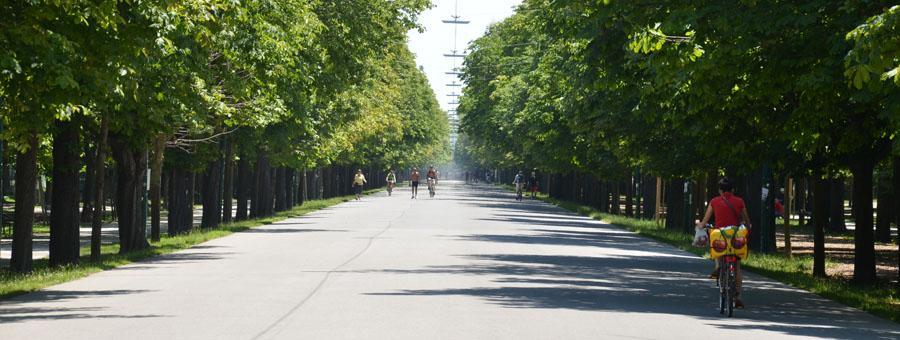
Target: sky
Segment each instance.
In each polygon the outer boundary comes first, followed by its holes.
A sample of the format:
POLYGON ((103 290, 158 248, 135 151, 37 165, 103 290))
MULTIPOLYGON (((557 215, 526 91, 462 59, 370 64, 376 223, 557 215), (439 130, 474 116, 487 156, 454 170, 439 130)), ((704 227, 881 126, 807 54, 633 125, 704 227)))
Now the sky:
POLYGON ((455 99, 446 95, 461 92, 460 87, 451 87, 445 85, 455 81, 459 82, 455 76, 445 74, 461 64, 461 58, 449 58, 442 56, 454 49, 454 37, 453 26, 458 26, 456 48, 460 54, 464 51, 469 43, 481 36, 491 23, 496 23, 513 14, 513 7, 520 4, 523 0, 432 0, 436 6, 422 14, 419 19, 419 23, 425 29, 423 33, 413 30, 408 33, 410 50, 416 55, 417 64, 423 68, 443 110, 451 109, 455 106, 448 103, 455 99), (460 20, 470 21, 469 25, 454 25, 442 23, 442 20, 450 20, 457 2, 460 20))

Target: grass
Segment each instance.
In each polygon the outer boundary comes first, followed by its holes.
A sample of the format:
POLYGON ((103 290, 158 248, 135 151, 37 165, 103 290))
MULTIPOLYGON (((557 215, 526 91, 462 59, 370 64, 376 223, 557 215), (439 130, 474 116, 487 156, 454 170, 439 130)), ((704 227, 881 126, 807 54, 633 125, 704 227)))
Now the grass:
MULTIPOLYGON (((33 234, 49 234, 50 228, 48 224, 34 224, 33 227, 33 234)), ((12 228, 8 226, 2 229, 2 234, 0 234, 0 238, 8 239, 12 237, 12 228)))
MULTIPOLYGON (((811 256, 801 256, 789 257, 781 253, 771 254, 751 253, 750 257, 741 265, 750 271, 839 302, 896 322, 900 322, 900 292, 888 282, 873 286, 856 286, 841 278, 817 278, 812 275, 813 260, 811 256)), ((707 256, 707 249, 692 246, 693 235, 678 231, 668 230, 652 221, 602 213, 591 207, 570 202, 556 200, 541 194, 540 199, 576 213, 609 223, 661 242, 666 243, 699 256, 707 256)), ((835 265, 827 262, 826 266, 835 265)))
MULTIPOLYGON (((217 229, 209 230, 200 230, 196 229, 190 233, 173 237, 163 236, 159 242, 152 242, 150 248, 119 255, 119 244, 102 245, 102 259, 98 262, 91 262, 89 256, 90 248, 84 246, 81 250, 80 264, 61 267, 49 267, 47 259, 35 260, 33 272, 28 274, 13 273, 7 269, 0 269, 0 299, 33 292, 54 285, 79 279, 95 273, 132 263, 140 260, 189 248, 195 245, 211 240, 290 218, 299 216, 344 202, 350 201, 355 196, 345 196, 322 200, 311 200, 289 211, 279 213, 272 217, 237 222, 224 225, 217 229)), ((369 190, 368 194, 379 190, 369 190)))

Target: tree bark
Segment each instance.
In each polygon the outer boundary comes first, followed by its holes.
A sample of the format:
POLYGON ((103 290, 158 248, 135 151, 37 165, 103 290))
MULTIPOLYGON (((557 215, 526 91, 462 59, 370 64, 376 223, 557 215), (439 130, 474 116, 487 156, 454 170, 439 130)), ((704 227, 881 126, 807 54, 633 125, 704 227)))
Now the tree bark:
POLYGON ((680 225, 683 221, 684 205, 684 181, 680 179, 674 179, 669 181, 666 190, 666 229, 680 231, 684 229, 684 227, 680 225))
POLYGON ((219 227, 221 215, 221 205, 220 188, 222 172, 221 163, 219 158, 208 163, 206 172, 203 177, 203 181, 201 197, 203 206, 201 222, 201 228, 206 229, 213 229, 219 227))
POLYGON ((286 211, 286 191, 287 187, 285 183, 286 181, 286 175, 285 168, 281 167, 275 168, 275 181, 274 185, 275 203, 275 211, 277 212, 286 211))
POLYGON ((891 224, 894 219, 893 203, 894 199, 892 187, 892 180, 888 171, 879 171, 876 187, 877 189, 877 208, 875 228, 875 241, 885 243, 891 242, 891 224))
POLYGON ((785 252, 790 257, 792 256, 791 227, 790 223, 791 219, 791 212, 793 205, 793 178, 787 176, 785 188, 783 223, 784 227, 785 252))
POLYGON ((812 222, 814 229, 814 256, 813 275, 817 277, 826 277, 825 262, 825 232, 829 223, 829 216, 830 198, 829 200, 830 184, 828 179, 823 179, 820 174, 815 174, 812 179, 812 191, 813 211, 812 222))
POLYGON ((38 143, 37 136, 31 135, 28 141, 28 150, 23 153, 18 153, 16 161, 15 211, 11 252, 10 267, 12 271, 23 273, 31 272, 33 267, 32 245, 36 185, 37 179, 37 163, 38 143))
POLYGON ((153 143, 153 148, 152 152, 153 158, 151 165, 150 183, 151 219, 151 240, 157 243, 160 239, 161 207, 161 189, 162 167, 164 159, 166 136, 161 134, 156 137, 153 143))
POLYGON ((844 200, 845 196, 845 183, 843 178, 835 178, 830 181, 830 213, 829 217, 830 221, 828 228, 829 232, 843 232, 847 231, 845 220, 844 200))
MULTIPOLYGON (((894 156, 892 159, 892 178, 894 178, 893 194, 894 196, 893 207, 895 220, 895 224, 898 229, 898 235, 900 232, 900 184, 897 183, 900 182, 900 156, 894 156)), ((898 281, 900 281, 900 235, 899 234, 897 240, 898 248, 898 281)))
POLYGON ((273 197, 271 181, 271 169, 266 151, 264 149, 260 149, 257 161, 256 172, 256 176, 257 176, 255 188, 257 194, 255 198, 259 201, 254 204, 256 209, 254 217, 265 217, 270 216, 270 212, 273 208, 273 197))
POLYGON ((228 223, 232 222, 233 210, 234 186, 234 153, 233 142, 229 139, 225 141, 225 148, 224 163, 225 169, 224 178, 223 199, 222 220, 224 223, 228 223))
POLYGON ((248 198, 250 190, 249 186, 250 186, 252 176, 249 163, 243 155, 238 162, 237 191, 237 210, 234 218, 238 221, 246 220, 248 216, 248 198))
POLYGON ((854 256, 854 272, 853 281, 858 284, 873 284, 876 279, 876 274, 873 227, 873 194, 872 190, 873 182, 874 161, 861 161, 851 168, 853 175, 853 195, 855 202, 853 209, 856 224, 854 236, 855 249, 854 256))
POLYGON ((94 184, 96 172, 95 173, 96 144, 93 146, 85 140, 83 149, 84 155, 82 163, 85 164, 86 169, 84 177, 84 187, 82 191, 82 209, 80 217, 80 222, 86 223, 90 223, 93 211, 93 196, 94 184))
POLYGON ((80 165, 80 136, 78 123, 72 120, 66 121, 57 120, 55 133, 53 140, 53 157, 51 211, 49 249, 49 265, 54 266, 59 266, 71 264, 77 264, 80 254, 80 245, 79 241, 80 221, 78 201, 78 192, 80 165))
POLYGON ((117 166, 118 180, 116 193, 119 219, 118 224, 120 244, 120 255, 133 251, 145 249, 149 247, 146 237, 146 225, 142 218, 142 181, 146 175, 147 159, 147 153, 142 150, 135 150, 123 137, 111 136, 110 140, 117 166))
POLYGON ((634 202, 634 176, 628 176, 630 177, 623 183, 627 186, 625 192, 626 197, 625 198, 625 215, 629 217, 634 217, 634 208, 633 210, 634 202))
POLYGON ((91 253, 90 257, 92 262, 98 262, 101 258, 102 226, 103 222, 103 216, 105 205, 104 189, 105 183, 107 150, 108 124, 106 118, 102 118, 100 132, 96 148, 96 156, 94 160, 95 180, 94 195, 93 200, 95 202, 91 220, 91 253))

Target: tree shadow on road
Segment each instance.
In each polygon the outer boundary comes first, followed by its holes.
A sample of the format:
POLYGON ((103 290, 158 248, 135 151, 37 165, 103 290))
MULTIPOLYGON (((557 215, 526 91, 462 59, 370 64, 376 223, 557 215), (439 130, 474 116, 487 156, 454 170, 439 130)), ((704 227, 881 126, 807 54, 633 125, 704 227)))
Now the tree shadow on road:
POLYGON ((508 233, 476 234, 451 236, 462 242, 532 245, 555 248, 542 248, 540 252, 505 254, 463 254, 458 256, 466 263, 457 265, 431 266, 425 268, 380 271, 400 275, 418 275, 483 276, 489 278, 493 284, 473 287, 449 287, 442 289, 416 289, 369 293, 369 295, 423 297, 462 296, 474 297, 505 308, 561 309, 623 313, 667 314, 688 316, 724 330, 736 328, 765 330, 791 335, 846 339, 900 339, 900 326, 806 292, 750 274, 745 275, 744 299, 749 308, 736 311, 736 319, 725 319, 718 312, 718 292, 714 282, 705 276, 713 267, 709 261, 667 245, 661 244, 616 227, 569 213, 544 203, 471 201, 463 203, 502 209, 498 213, 481 221, 485 223, 512 222, 521 227, 508 233), (591 256, 553 255, 564 253, 570 247, 591 247, 602 250, 591 256))
POLYGON ((10 299, 0 303, 0 324, 35 320, 96 319, 132 319, 168 317, 164 315, 135 315, 102 313, 107 308, 95 307, 69 307, 65 308, 51 307, 36 307, 31 304, 57 301, 76 300, 89 297, 118 296, 116 295, 139 294, 149 292, 148 290, 110 290, 76 291, 44 290, 10 299))

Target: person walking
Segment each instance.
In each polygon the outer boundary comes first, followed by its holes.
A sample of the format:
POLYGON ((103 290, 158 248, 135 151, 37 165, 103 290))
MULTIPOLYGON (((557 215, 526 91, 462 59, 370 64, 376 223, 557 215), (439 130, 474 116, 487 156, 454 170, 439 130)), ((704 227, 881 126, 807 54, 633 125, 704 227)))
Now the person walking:
POLYGON ((356 200, 360 200, 361 198, 363 186, 368 182, 363 174, 361 169, 358 170, 354 177, 353 182, 353 186, 356 196, 356 200))
POLYGON ((417 168, 415 166, 411 171, 410 175, 411 187, 412 195, 411 199, 415 199, 417 198, 417 194, 420 178, 420 174, 417 168))

